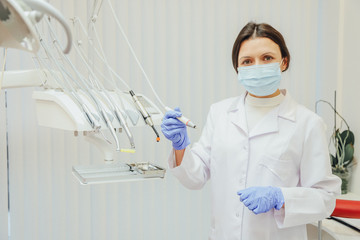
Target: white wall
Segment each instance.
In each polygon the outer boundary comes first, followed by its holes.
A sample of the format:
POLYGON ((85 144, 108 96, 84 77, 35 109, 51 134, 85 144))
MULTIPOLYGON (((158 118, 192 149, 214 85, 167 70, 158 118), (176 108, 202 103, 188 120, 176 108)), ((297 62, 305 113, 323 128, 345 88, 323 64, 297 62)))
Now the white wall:
MULTIPOLYGON (((248 21, 267 22, 283 33, 292 57, 291 67, 285 75, 283 84, 299 102, 313 110, 315 101, 321 99, 332 101, 333 91, 341 86, 342 111, 357 136, 360 132, 356 124, 360 116, 353 108, 358 85, 356 79, 358 56, 354 53, 358 50, 359 31, 351 21, 357 18, 356 11, 360 4, 355 0, 343 2, 339 0, 298 0, 294 1, 280 0, 229 0, 225 1, 207 0, 187 1, 145 0, 123 0, 112 2, 138 56, 158 93, 169 106, 178 106, 202 128, 210 105, 219 100, 240 94, 242 90, 238 84, 231 62, 232 45, 239 31, 248 21), (339 59, 343 55, 343 71, 339 65, 339 59), (338 36, 344 31, 344 39, 338 36)), ((169 173, 164 180, 88 186, 80 186, 70 172, 72 165, 80 165, 102 162, 100 153, 81 139, 73 137, 72 133, 37 126, 34 105, 31 96, 33 89, 8 90, 8 127, 9 135, 11 230, 12 239, 118 239, 206 239, 210 218, 209 183, 202 191, 191 191, 184 188, 169 173)), ((97 23, 110 64, 127 80, 131 79, 131 85, 137 91, 142 92, 155 101, 132 58, 104 3, 103 10, 97 23)), ((134 131, 138 151, 134 156, 120 153, 117 157, 127 162, 148 160, 165 166, 170 145, 163 136, 160 143, 155 143, 152 131, 145 128, 134 131)), ((5 171, 6 161, 3 117, 0 117, 1 123, 0 146, 0 201, 0 239, 4 239, 7 234, 3 226, 7 224, 6 209, 2 202, 6 193, 5 171)), ((51 0, 68 18, 76 15, 85 20, 92 5, 86 1, 69 1, 51 0)), ((9 70, 33 67, 30 56, 10 49, 7 64, 9 70)), ((332 115, 324 106, 318 111, 332 127, 332 115)), ((193 143, 199 138, 201 130, 188 130, 193 143)), ((356 176, 352 190, 359 189, 360 177, 356 176)), ((5 115, 4 104, 1 100, 0 116, 5 115)))
POLYGON ((343 72, 342 76, 343 90, 342 98, 343 116, 347 121, 355 136, 355 157, 358 163, 354 170, 352 177, 352 184, 351 191, 360 194, 360 170, 359 161, 360 151, 359 147, 360 133, 360 112, 358 108, 358 99, 360 88, 360 67, 359 69, 360 59, 356 57, 360 54, 360 28, 354 27, 356 22, 360 21, 360 17, 356 10, 360 8, 360 2, 355 0, 351 0, 349 1, 345 1, 345 7, 344 30, 344 41, 343 72))

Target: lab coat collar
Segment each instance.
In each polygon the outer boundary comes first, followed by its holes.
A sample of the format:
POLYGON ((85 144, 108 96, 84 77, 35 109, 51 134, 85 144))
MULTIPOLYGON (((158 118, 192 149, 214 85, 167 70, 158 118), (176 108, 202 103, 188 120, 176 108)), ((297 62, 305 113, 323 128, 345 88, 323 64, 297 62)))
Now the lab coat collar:
POLYGON ((295 123, 296 119, 296 102, 292 99, 290 95, 284 88, 281 92, 285 95, 283 102, 264 117, 261 121, 267 124, 258 124, 249 134, 248 131, 246 115, 245 106, 245 98, 248 93, 246 92, 239 97, 235 99, 233 103, 230 106, 228 110, 229 117, 231 122, 240 127, 243 132, 251 137, 264 134, 278 131, 278 117, 289 120, 295 123))
POLYGON ((248 134, 247 121, 246 117, 245 104, 245 97, 247 93, 246 93, 244 94, 243 94, 239 97, 235 99, 235 100, 231 105, 228 111, 228 114, 230 121, 240 128, 246 135, 248 134))
POLYGON ((278 116, 291 121, 294 122, 296 121, 296 108, 297 104, 293 99, 290 94, 286 89, 282 89, 281 91, 284 95, 285 97, 283 101, 279 106, 279 109, 278 116))

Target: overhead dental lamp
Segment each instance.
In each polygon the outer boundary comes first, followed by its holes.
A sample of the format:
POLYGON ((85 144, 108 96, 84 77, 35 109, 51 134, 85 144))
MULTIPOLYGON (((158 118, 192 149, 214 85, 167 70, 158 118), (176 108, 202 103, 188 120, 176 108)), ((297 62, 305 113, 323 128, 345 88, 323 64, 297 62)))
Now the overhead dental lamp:
POLYGON ((43 1, 37 0, 0 0, 0 46, 7 48, 12 48, 24 50, 35 53, 39 50, 40 46, 39 38, 36 33, 34 26, 36 23, 40 21, 44 14, 51 16, 58 20, 64 29, 67 37, 67 44, 63 51, 64 53, 68 53, 70 51, 72 43, 72 37, 70 29, 65 19, 59 11, 49 4, 43 1))

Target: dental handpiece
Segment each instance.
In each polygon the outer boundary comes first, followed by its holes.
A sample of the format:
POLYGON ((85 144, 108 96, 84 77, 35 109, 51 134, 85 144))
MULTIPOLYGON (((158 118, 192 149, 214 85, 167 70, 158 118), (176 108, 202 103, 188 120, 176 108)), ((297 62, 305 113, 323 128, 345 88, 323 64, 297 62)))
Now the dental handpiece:
MULTIPOLYGON (((105 100, 107 101, 115 115, 115 116, 118 121, 120 125, 125 131, 125 132, 128 137, 132 149, 135 149, 135 145, 133 137, 127 124, 125 119, 122 114, 119 108, 119 106, 113 104, 110 98, 106 93, 105 91, 100 91, 100 93, 105 100)), ((126 150, 124 149, 119 149, 122 150, 126 150)))
POLYGON ((119 152, 120 150, 120 146, 118 138, 116 135, 114 128, 104 109, 102 109, 101 107, 100 112, 108 128, 116 143, 116 151, 119 152))
POLYGON ((132 133, 131 133, 129 128, 124 117, 123 116, 121 112, 117 106, 115 106, 115 114, 118 120, 125 131, 126 135, 127 135, 130 142, 131 148, 134 149, 135 149, 135 145, 132 133))
MULTIPOLYGON (((181 117, 177 117, 178 120, 182 122, 187 126, 192 128, 196 128, 196 125, 190 120, 184 116, 182 115, 181 117)), ((169 107, 165 107, 166 111, 175 111, 169 107)))
POLYGON ((148 112, 147 112, 142 104, 138 99, 134 92, 131 89, 129 92, 133 99, 137 108, 143 117, 146 124, 152 127, 152 128, 156 135, 157 136, 156 141, 158 142, 160 141, 160 137, 156 129, 155 128, 154 124, 151 117, 148 112))

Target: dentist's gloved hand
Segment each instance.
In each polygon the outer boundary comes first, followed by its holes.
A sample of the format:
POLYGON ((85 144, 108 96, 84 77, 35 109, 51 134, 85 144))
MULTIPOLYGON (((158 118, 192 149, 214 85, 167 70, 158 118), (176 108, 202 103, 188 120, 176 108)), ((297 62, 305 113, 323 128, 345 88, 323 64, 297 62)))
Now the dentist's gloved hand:
POLYGON ((162 133, 163 133, 165 137, 171 141, 172 141, 173 148, 176 150, 180 150, 186 148, 190 143, 187 133, 186 125, 176 118, 182 116, 179 106, 172 111, 167 111, 164 116, 161 126, 162 133))
POLYGON ((268 187, 252 187, 241 190, 236 193, 240 196, 240 201, 242 201, 245 206, 256 214, 263 213, 267 212, 273 208, 280 210, 284 203, 284 198, 282 192, 280 188, 276 187, 266 186, 268 187))

